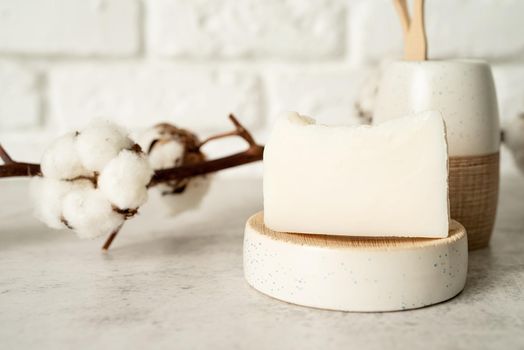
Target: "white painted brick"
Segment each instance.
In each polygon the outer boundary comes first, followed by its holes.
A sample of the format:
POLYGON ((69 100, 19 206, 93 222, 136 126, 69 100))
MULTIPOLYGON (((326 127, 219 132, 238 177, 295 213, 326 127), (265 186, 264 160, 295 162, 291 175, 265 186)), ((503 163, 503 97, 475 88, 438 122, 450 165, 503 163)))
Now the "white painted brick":
POLYGON ((39 125, 40 102, 40 98, 37 85, 37 80, 34 73, 15 63, 4 62, 0 62, 0 131, 16 130, 35 127, 39 125))
POLYGON ((135 0, 3 0, 0 3, 0 52, 30 54, 55 55, 59 54, 74 55, 127 55, 136 53, 139 47, 139 7, 135 0))
POLYGON ((3 147, 7 150, 9 154, 14 160, 26 162, 41 162, 44 150, 58 135, 43 129, 20 129, 18 130, 14 130, 8 131, 0 130, 0 140, 3 147))
POLYGON ((524 112, 524 65, 506 65, 502 66, 497 66, 493 67, 493 73, 497 91, 497 95, 499 103, 500 115, 503 124, 520 113, 524 112))
MULTIPOLYGON (((524 36, 522 30, 524 19, 524 0, 439 0, 437 1, 426 1, 426 19, 429 53, 430 58, 466 57, 485 58, 491 60, 503 60, 524 55, 524 36)), ((399 21, 391 0, 362 0, 350 2, 349 10, 350 16, 349 21, 348 52, 351 61, 357 63, 376 61, 380 60, 384 55, 394 54, 398 56, 402 55, 402 36, 399 21)))
POLYGON ((231 128, 226 116, 232 111, 249 127, 259 126, 260 112, 260 84, 255 75, 232 69, 215 70, 211 68, 177 67, 170 64, 155 65, 115 64, 101 67, 94 65, 73 65, 59 67, 51 71, 49 79, 51 119, 58 126, 67 129, 84 125, 88 119, 95 117, 107 117, 129 127, 146 127, 161 121, 170 121, 178 125, 196 130, 222 130, 231 128))
POLYGON ((338 0, 222 0, 149 0, 147 4, 147 44, 153 54, 165 56, 199 57, 221 57, 230 58, 251 56, 262 57, 320 58, 337 56, 343 52, 344 13, 343 8, 338 0))
POLYGON ((282 68, 275 68, 268 72, 268 91, 270 107, 269 112, 270 117, 273 121, 281 111, 295 111, 312 117, 323 123, 332 124, 345 124, 349 125, 358 123, 355 102, 362 86, 369 72, 365 70, 351 70, 343 66, 332 66, 324 67, 316 65, 288 69, 282 68))

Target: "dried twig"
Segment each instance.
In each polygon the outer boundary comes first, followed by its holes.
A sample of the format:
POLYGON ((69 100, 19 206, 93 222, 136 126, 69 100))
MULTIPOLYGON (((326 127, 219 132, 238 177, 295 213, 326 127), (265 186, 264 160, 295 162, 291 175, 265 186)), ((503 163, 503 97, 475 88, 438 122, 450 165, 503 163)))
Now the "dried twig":
POLYGON ((257 161, 262 160, 264 147, 257 144, 252 136, 242 124, 232 114, 228 117, 235 126, 235 130, 225 133, 212 136, 200 143, 199 147, 201 147, 209 141, 231 136, 238 136, 244 139, 248 143, 249 148, 243 152, 220 158, 189 165, 170 168, 155 171, 155 173, 148 186, 151 187, 161 183, 216 172, 225 169, 257 161))
MULTIPOLYGON (((190 177, 212 173, 221 170, 261 160, 262 159, 264 147, 257 144, 252 136, 232 114, 228 117, 235 126, 235 130, 225 133, 218 134, 210 137, 199 144, 199 148, 210 141, 232 136, 238 136, 242 138, 250 145, 246 151, 213 160, 205 161, 189 165, 181 166, 159 170, 156 170, 153 177, 148 185, 150 187, 163 183, 176 180, 182 180, 190 177)), ((105 251, 107 251, 120 230, 119 228, 109 236, 102 248, 105 251)))
MULTIPOLYGON (((264 146, 257 144, 252 136, 242 124, 231 114, 229 118, 236 128, 233 131, 212 136, 200 143, 197 147, 201 147, 210 141, 232 136, 238 136, 244 139, 249 147, 245 151, 228 156, 212 160, 205 160, 201 162, 188 165, 156 170, 148 186, 151 187, 166 182, 184 179, 192 177, 211 173, 249 163, 262 160, 263 154, 264 146)), ((42 176, 40 164, 18 162, 14 161, 9 155, 4 148, 0 145, 0 158, 4 161, 5 165, 0 166, 0 178, 5 177, 17 177, 42 176)), ((107 239, 102 249, 107 251, 120 230, 120 228, 111 233, 107 239)))
POLYGON ((14 163, 14 162, 7 152, 0 143, 0 157, 4 162, 5 164, 9 164, 14 163))
POLYGON ((113 241, 121 230, 122 226, 120 226, 109 235, 104 244, 102 247, 102 251, 107 252, 109 249, 113 241))
POLYGON ((215 135, 209 137, 200 143, 199 148, 210 141, 227 137, 232 136, 237 136, 241 137, 251 146, 257 145, 256 143, 251 135, 236 118, 233 114, 229 114, 229 118, 235 126, 235 130, 228 132, 215 135))
POLYGON ((0 177, 8 177, 31 176, 41 176, 40 164, 18 162, 14 161, 0 143, 0 157, 3 161, 5 165, 0 166, 0 177))
MULTIPOLYGON (((155 171, 154 175, 148 187, 152 187, 161 183, 210 173, 229 168, 261 160, 263 155, 263 146, 257 144, 252 136, 238 120, 231 114, 229 118, 235 126, 235 130, 225 133, 212 136, 200 143, 200 147, 212 140, 232 136, 237 136, 241 137, 248 143, 249 147, 246 151, 213 160, 208 160, 198 163, 190 165, 173 167, 155 171)), ((0 178, 5 177, 18 177, 41 176, 40 164, 13 161, 4 148, 0 144, 0 157, 4 161, 5 165, 0 166, 0 178)))

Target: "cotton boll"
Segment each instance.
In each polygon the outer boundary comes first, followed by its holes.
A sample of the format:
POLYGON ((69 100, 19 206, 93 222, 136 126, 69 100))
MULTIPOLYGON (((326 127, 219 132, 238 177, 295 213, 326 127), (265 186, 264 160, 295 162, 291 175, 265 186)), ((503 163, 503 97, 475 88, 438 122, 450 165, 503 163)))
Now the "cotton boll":
POLYGON ((524 113, 523 113, 512 119, 504 129, 504 141, 507 146, 512 150, 516 150, 524 148, 524 113))
POLYGON ((399 58, 391 56, 389 57, 385 57, 379 64, 368 76, 362 85, 356 100, 355 107, 359 118, 362 124, 370 124, 372 120, 381 79, 387 67, 393 60, 397 60, 399 58))
POLYGON ((54 179, 38 177, 31 178, 30 187, 30 194, 34 207, 34 212, 36 217, 47 225, 52 228, 59 229, 66 227, 62 221, 62 203, 65 196, 71 191, 93 188, 93 184, 89 180, 67 181, 62 181, 54 179))
POLYGON ((69 133, 58 138, 45 150, 41 164, 41 169, 44 176, 49 178, 60 179, 72 179, 81 176, 89 176, 93 173, 84 168, 75 147, 77 133, 69 133))
POLYGON ((72 191, 64 197, 63 204, 63 217, 74 230, 80 238, 94 238, 103 235, 109 234, 120 227, 124 221, 123 215, 119 214, 114 211, 110 202, 98 191, 94 189, 84 189, 72 191))
POLYGON ((504 130, 504 141, 506 145, 511 151, 513 155, 515 161, 520 170, 524 173, 524 112, 512 120, 504 130))
POLYGON ((368 124, 371 122, 374 110, 376 97, 377 93, 380 76, 380 72, 377 71, 371 74, 362 86, 356 102, 355 107, 358 113, 358 116, 364 124, 368 124))
MULTIPOLYGON (((197 136, 188 130, 180 128, 170 124, 162 123, 143 133, 139 139, 140 144, 143 150, 148 153, 149 162, 154 169, 163 169, 178 166, 185 166, 197 164, 205 161, 205 157, 200 148, 201 143, 197 136)), ((207 192, 211 181, 211 176, 202 176, 198 177, 185 179, 181 181, 172 181, 155 187, 161 192, 163 201, 170 210, 173 215, 189 210, 197 208, 207 192)))
POLYGON ((149 162, 154 169, 163 169, 173 167, 179 165, 182 163, 186 146, 178 136, 177 133, 180 129, 166 124, 161 124, 147 130, 140 135, 137 140, 143 151, 148 153, 149 162))
POLYGON ((147 200, 147 190, 146 186, 149 182, 153 174, 152 170, 147 159, 143 154, 128 150, 122 150, 117 157, 111 160, 101 172, 98 181, 99 188, 109 201, 121 209, 132 209, 137 208, 147 200))
POLYGON ((159 189, 163 191, 162 200, 168 209, 171 215, 177 215, 185 211, 188 211, 196 209, 200 206, 210 187, 212 178, 211 174, 206 176, 199 176, 190 179, 182 193, 168 193, 172 192, 173 188, 163 184, 159 189))
POLYGON ((162 136, 160 131, 157 127, 153 127, 145 130, 141 132, 137 133, 136 138, 132 138, 139 144, 143 151, 147 153, 153 143, 162 138, 162 136))
POLYGON ((518 167, 523 174, 524 172, 524 151, 520 150, 522 151, 518 153, 514 153, 514 159, 518 167))
POLYGON ((61 222, 62 208, 62 200, 69 190, 68 182, 58 180, 38 177, 33 177, 30 182, 30 194, 34 207, 34 213, 36 217, 50 227, 56 229, 65 228, 65 225, 61 222))
POLYGON ((150 152, 148 156, 150 164, 153 169, 164 169, 176 166, 181 164, 184 156, 185 146, 177 140, 166 141, 158 141, 155 146, 150 152))
POLYGON ((76 148, 83 164, 87 169, 100 172, 106 164, 112 159, 117 156, 121 150, 132 147, 134 143, 121 128, 116 125, 109 122, 101 121, 93 122, 77 136, 76 148))

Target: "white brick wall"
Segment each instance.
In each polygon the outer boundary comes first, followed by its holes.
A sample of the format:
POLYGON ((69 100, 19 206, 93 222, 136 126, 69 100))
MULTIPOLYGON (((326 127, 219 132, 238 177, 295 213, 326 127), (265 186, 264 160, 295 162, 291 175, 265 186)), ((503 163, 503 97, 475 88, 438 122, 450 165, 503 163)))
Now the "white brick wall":
POLYGON ((114 55, 121 56, 134 54, 138 52, 140 37, 140 32, 138 4, 135 0, 94 0, 1 0, 0 5, 0 51, 4 53, 17 53, 31 55, 114 55))
POLYGON ((25 128, 33 128, 38 126, 40 122, 41 103, 36 76, 32 71, 18 64, 11 62, 0 61, 0 131, 7 131, 11 130, 16 131, 25 128))
POLYGON ((224 128, 227 114, 233 110, 245 122, 246 126, 255 127, 262 125, 259 105, 261 101, 260 85, 257 76, 244 70, 232 69, 216 69, 204 67, 181 67, 166 63, 148 64, 128 64, 118 63, 105 65, 91 64, 76 64, 52 68, 49 73, 49 121, 59 127, 75 128, 81 126, 92 117, 110 117, 129 128, 146 127, 162 121, 170 120, 175 121, 180 125, 206 131, 224 128))
POLYGON ((369 73, 367 69, 351 69, 344 65, 330 65, 317 64, 304 66, 282 66, 272 69, 267 72, 268 103, 270 107, 268 111, 268 118, 273 121, 281 111, 299 111, 303 114, 313 116, 321 122, 331 124, 353 124, 357 122, 356 113, 354 106, 360 87, 369 73))
MULTIPOLYGON (((92 117, 110 117, 132 128, 148 125, 160 120, 168 120, 206 134, 228 128, 226 114, 233 111, 264 140, 269 125, 279 111, 294 109, 329 123, 355 123, 354 103, 363 80, 384 57, 401 57, 401 31, 391 0, 54 0, 0 0, 0 139, 18 154, 36 154, 50 137, 66 129, 79 127, 92 117)), ((426 0, 429 49, 431 58, 454 57, 483 57, 493 63, 502 116, 505 120, 524 108, 524 0, 426 0)))
POLYGON ((333 0, 211 0, 148 0, 146 4, 148 8, 147 15, 147 42, 152 54, 164 56, 200 58, 275 57, 280 58, 317 59, 336 57, 343 51, 343 33, 344 13, 339 1, 333 0))

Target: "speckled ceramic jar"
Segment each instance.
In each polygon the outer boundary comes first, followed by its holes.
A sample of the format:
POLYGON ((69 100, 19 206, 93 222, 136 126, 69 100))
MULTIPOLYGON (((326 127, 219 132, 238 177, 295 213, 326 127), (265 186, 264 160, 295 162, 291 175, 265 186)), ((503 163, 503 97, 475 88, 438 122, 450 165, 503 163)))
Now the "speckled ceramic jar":
POLYGON ((464 288, 468 266, 467 236, 464 227, 455 221, 451 221, 449 237, 437 239, 418 238, 362 237, 298 234, 273 231, 264 225, 263 212, 254 215, 247 221, 244 238, 243 257, 245 278, 252 287, 265 294, 295 304, 331 310, 370 312, 396 311, 423 307, 447 300, 455 296, 464 288))
POLYGON ((497 100, 490 66, 485 62, 473 60, 448 60, 446 61, 399 61, 391 63, 385 70, 380 86, 373 121, 377 123, 409 114, 429 110, 437 110, 442 113, 446 123, 449 157, 449 181, 451 216, 463 224, 467 230, 470 249, 482 248, 488 245, 494 224, 498 199, 500 130, 497 100))

